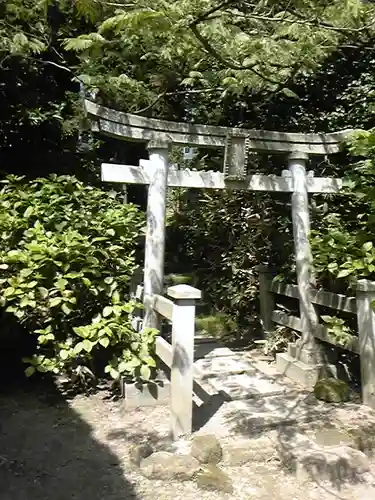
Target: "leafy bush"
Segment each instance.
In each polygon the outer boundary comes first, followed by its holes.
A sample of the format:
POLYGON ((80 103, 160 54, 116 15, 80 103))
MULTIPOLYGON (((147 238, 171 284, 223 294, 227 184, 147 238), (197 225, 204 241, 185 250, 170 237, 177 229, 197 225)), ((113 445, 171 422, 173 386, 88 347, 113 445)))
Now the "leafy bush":
POLYGON ((321 318, 324 323, 329 337, 331 337, 334 344, 340 346, 345 347, 349 346, 357 338, 353 334, 350 327, 346 324, 345 320, 336 316, 322 315, 321 318))
POLYGON ((375 226, 374 212, 375 208, 375 129, 368 131, 357 131, 353 133, 349 145, 349 152, 359 160, 349 167, 345 177, 346 191, 342 199, 336 200, 333 211, 329 211, 320 219, 318 228, 312 232, 312 248, 314 256, 314 266, 321 279, 330 278, 344 278, 353 283, 357 278, 365 277, 371 279, 375 279, 375 250, 374 246, 375 226))
POLYGON ((2 271, 0 282, 0 300, 7 313, 13 314, 36 340, 35 353, 27 360, 26 374, 30 376, 35 372, 67 373, 74 379, 84 376, 93 376, 100 365, 115 378, 122 372, 148 378, 154 363, 152 352, 154 332, 141 336, 131 328, 129 316, 135 305, 128 300, 129 279, 135 268, 135 241, 140 231, 143 219, 135 206, 123 204, 116 200, 116 195, 84 184, 71 176, 53 176, 30 182, 21 177, 11 176, 4 181, 0 196, 0 267, 2 271))
POLYGON ((235 332, 237 327, 235 321, 228 315, 224 313, 220 312, 216 312, 215 314, 207 316, 197 317, 196 320, 196 327, 199 331, 215 338, 222 338, 235 332))

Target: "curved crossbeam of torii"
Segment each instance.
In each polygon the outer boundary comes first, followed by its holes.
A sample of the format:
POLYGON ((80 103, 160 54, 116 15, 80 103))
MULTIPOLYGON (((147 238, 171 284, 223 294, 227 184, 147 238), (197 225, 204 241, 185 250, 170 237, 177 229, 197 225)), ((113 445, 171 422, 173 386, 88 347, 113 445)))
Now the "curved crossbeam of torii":
POLYGON ((141 160, 140 166, 102 164, 102 181, 149 185, 144 278, 144 294, 145 310, 144 327, 159 327, 158 318, 152 307, 152 295, 163 293, 166 186, 220 189, 242 189, 254 191, 281 191, 292 192, 292 214, 297 278, 300 300, 300 312, 303 329, 301 345, 305 361, 314 358, 315 347, 314 326, 319 322, 309 295, 309 290, 313 285, 311 251, 308 238, 310 227, 308 205, 308 192, 338 192, 343 185, 340 179, 314 177, 311 172, 306 173, 306 166, 309 156, 316 155, 324 156, 337 153, 342 149, 344 141, 351 131, 347 130, 324 134, 312 134, 292 133, 181 123, 143 117, 113 110, 86 100, 85 107, 88 116, 91 120, 93 131, 123 140, 146 142, 149 152, 149 160, 141 160), (225 148, 223 172, 199 172, 186 169, 178 170, 168 167, 168 148, 170 144, 225 148), (247 160, 249 151, 288 155, 288 170, 284 170, 281 177, 273 175, 247 175, 247 160))

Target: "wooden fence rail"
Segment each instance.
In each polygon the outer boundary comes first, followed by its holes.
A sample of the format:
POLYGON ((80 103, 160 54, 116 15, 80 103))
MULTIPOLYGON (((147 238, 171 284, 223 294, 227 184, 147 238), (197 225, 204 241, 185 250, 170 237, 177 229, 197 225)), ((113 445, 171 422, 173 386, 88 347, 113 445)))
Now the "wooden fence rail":
MULTIPOLYGON (((315 338, 353 352, 360 356, 361 368, 361 379, 363 403, 375 409, 375 314, 374 310, 375 298, 375 283, 364 279, 357 282, 356 296, 352 297, 312 288, 308 290, 309 298, 313 304, 357 315, 358 337, 354 336, 351 340, 343 345, 334 339, 325 326, 321 324, 315 325, 313 333, 315 338)), ((274 282, 272 278, 272 273, 270 269, 263 266, 258 266, 260 289, 260 309, 263 326, 265 333, 272 331, 275 323, 300 332, 304 329, 300 318, 275 309, 275 294, 300 299, 297 285, 274 282)))

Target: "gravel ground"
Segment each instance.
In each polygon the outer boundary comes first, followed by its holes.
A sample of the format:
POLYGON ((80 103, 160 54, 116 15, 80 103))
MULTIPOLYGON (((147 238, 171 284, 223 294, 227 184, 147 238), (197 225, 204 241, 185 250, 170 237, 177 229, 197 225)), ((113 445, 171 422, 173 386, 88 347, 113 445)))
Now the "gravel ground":
MULTIPOLYGON (((167 407, 125 411, 121 400, 113 400, 105 391, 86 397, 80 395, 68 401, 57 393, 52 394, 43 388, 29 388, 0 395, 0 500, 180 500, 224 500, 231 497, 225 493, 200 491, 193 482, 168 482, 147 480, 129 463, 129 450, 134 443, 149 442, 167 450, 171 443, 168 438, 169 419, 167 407)), ((328 486, 308 483, 302 485, 278 462, 276 454, 271 448, 269 455, 262 453, 262 460, 240 467, 224 468, 232 478, 235 490, 233 497, 239 500, 319 500, 337 499, 354 500, 374 500, 375 489, 367 485, 351 485, 343 487, 339 492, 330 490, 328 486)), ((226 436, 223 441, 228 442, 235 440, 235 436, 226 436)))

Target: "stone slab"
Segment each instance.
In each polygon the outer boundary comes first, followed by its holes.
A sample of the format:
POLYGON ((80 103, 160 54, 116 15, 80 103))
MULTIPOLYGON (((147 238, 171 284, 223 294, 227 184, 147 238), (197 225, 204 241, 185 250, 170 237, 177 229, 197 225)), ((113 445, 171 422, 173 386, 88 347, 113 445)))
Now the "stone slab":
POLYGON ((278 384, 268 377, 259 372, 255 371, 252 373, 234 375, 225 375, 210 379, 210 382, 217 391, 223 391, 232 399, 244 399, 262 397, 281 394, 285 392, 286 388, 282 385, 278 384))
POLYGON ((260 360, 256 360, 251 364, 258 370, 265 375, 269 377, 272 377, 279 378, 280 376, 274 363, 270 363, 266 361, 260 360))
POLYGON ((233 438, 239 436, 249 438, 261 434, 266 430, 284 427, 295 429, 296 425, 317 420, 330 420, 330 413, 332 406, 325 403, 316 401, 313 396, 299 393, 294 393, 248 400, 236 400, 224 403, 216 413, 210 419, 201 431, 207 433, 214 432, 218 433, 223 437, 228 437, 233 438))
POLYGON ((215 357, 199 359, 194 363, 195 365, 201 373, 203 377, 209 377, 217 375, 222 375, 223 373, 230 374, 240 374, 248 371, 253 372, 256 370, 251 365, 244 360, 244 358, 238 355, 232 356, 215 357))
POLYGON ((226 356, 233 356, 234 353, 235 352, 230 349, 226 347, 219 346, 219 347, 213 349, 204 357, 208 358, 226 356))

